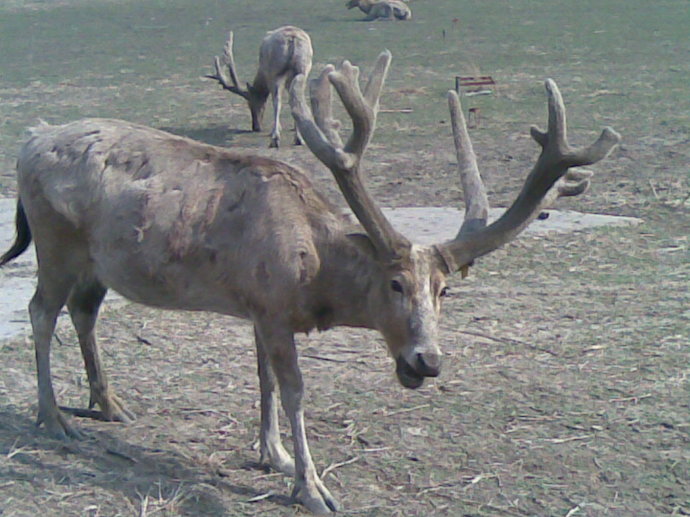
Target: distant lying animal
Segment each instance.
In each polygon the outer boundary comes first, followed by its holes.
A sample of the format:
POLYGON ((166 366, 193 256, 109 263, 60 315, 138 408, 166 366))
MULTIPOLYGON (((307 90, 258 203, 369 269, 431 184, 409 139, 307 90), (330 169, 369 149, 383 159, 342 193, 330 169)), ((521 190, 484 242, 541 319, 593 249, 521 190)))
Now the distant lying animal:
POLYGON ((411 20, 412 16, 411 10, 402 0, 348 0, 346 5, 349 10, 357 6, 363 12, 367 14, 365 21, 371 21, 379 19, 386 20, 411 20))

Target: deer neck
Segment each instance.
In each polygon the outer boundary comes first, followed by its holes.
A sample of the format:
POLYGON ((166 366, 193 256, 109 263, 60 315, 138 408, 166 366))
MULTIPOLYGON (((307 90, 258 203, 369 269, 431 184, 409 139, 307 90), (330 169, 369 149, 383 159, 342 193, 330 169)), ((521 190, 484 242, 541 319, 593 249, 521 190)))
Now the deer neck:
POLYGON ((312 291, 311 312, 315 322, 314 326, 321 330, 337 326, 347 326, 373 329, 377 327, 372 308, 372 301, 375 297, 375 280, 381 273, 381 265, 370 255, 362 251, 347 238, 343 238, 328 244, 323 251, 321 258, 321 267, 320 272, 314 283, 312 291))
POLYGON ((262 72, 258 71, 251 86, 254 96, 258 99, 262 99, 264 103, 269 96, 270 90, 268 82, 262 72))
POLYGON ((261 131, 263 115, 267 100, 269 95, 269 91, 265 82, 261 79, 258 73, 257 77, 249 89, 249 97, 248 101, 252 119, 252 131, 261 131))

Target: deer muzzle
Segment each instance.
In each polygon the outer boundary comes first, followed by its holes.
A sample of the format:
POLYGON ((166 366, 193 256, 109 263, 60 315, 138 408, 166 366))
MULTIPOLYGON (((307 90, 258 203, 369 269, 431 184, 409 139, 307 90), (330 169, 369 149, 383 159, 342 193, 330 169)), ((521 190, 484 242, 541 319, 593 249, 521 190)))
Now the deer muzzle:
POLYGON ((426 377, 436 377, 440 374, 441 360, 441 355, 434 352, 426 352, 422 353, 416 353, 413 357, 413 365, 401 355, 396 359, 396 374, 401 384, 405 387, 411 389, 416 389, 422 386, 426 377))

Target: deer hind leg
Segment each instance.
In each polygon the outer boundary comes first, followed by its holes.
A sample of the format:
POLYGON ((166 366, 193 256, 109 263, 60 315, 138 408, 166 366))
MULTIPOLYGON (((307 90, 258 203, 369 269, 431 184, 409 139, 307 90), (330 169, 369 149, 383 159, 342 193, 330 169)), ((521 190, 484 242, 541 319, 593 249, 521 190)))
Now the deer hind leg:
POLYGON ((67 302, 69 313, 77 334, 88 378, 90 390, 89 411, 71 408, 60 408, 77 416, 85 416, 110 421, 118 421, 129 423, 135 419, 135 415, 127 409, 122 401, 113 392, 109 387, 106 373, 102 367, 95 331, 95 326, 100 306, 106 294, 107 290, 97 279, 82 279, 73 287, 67 302), (95 404, 99 405, 101 411, 91 411, 95 404))
POLYGON ((277 78, 273 87, 271 94, 274 111, 273 116, 273 128, 271 134, 271 141, 269 145, 270 148, 279 148, 280 144, 281 126, 280 121, 281 101, 285 78, 277 78))
POLYGON ((328 514, 338 509, 338 504, 318 476, 308 446, 302 405, 303 391, 303 383, 298 364, 296 347, 293 334, 285 329, 277 328, 275 322, 258 325, 255 327, 279 383, 282 403, 291 424, 295 461, 295 480, 292 497, 313 513, 319 515, 328 514))
POLYGON ((72 426, 58 408, 56 401, 51 378, 50 353, 51 342, 59 313, 65 303, 75 278, 70 275, 61 275, 59 271, 48 271, 44 268, 39 268, 38 284, 34 295, 29 305, 29 310, 35 347, 38 388, 38 408, 37 425, 43 424, 50 435, 58 439, 81 438, 81 434, 72 426))
POLYGON ((276 470, 292 476, 295 476, 295 465, 294 461, 284 447, 280 437, 278 410, 278 397, 276 389, 276 379, 264 346, 261 342, 261 338, 255 327, 255 339, 261 397, 260 463, 268 465, 276 470))
POLYGON ((301 135, 297 126, 295 122, 294 130, 295 134, 294 143, 295 146, 299 146, 303 144, 303 141, 301 135))
MULTIPOLYGON (((296 120, 293 117, 293 124, 295 136, 294 139, 294 145, 299 146, 303 144, 302 138, 298 128, 296 120)), ((285 90, 289 92, 291 88, 292 82, 294 75, 287 82, 285 86, 285 90)), ((305 77, 309 75, 310 67, 305 71, 301 72, 305 77)))

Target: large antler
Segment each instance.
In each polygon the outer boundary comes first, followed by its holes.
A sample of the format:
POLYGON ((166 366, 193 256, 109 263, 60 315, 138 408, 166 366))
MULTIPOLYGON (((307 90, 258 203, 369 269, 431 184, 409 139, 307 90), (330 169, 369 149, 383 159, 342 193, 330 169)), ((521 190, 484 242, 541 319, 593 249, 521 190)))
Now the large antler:
POLYGON ((249 91, 240 87, 233 56, 233 32, 230 31, 226 42, 224 46, 224 51, 222 59, 217 56, 214 57, 215 74, 211 75, 204 76, 217 81, 223 86, 223 88, 241 96, 247 100, 249 97, 249 91))
POLYGON ((548 128, 545 133, 532 126, 530 135, 543 149, 516 200, 500 218, 490 225, 486 226, 489 205, 468 134, 457 94, 453 91, 449 92, 449 103, 459 169, 464 189, 466 209, 465 221, 455 239, 436 246, 450 273, 455 272, 470 264, 474 259, 492 251, 513 239, 538 215, 540 211, 560 197, 577 195, 588 189, 590 172, 581 171, 569 171, 573 167, 589 165, 602 160, 620 140, 620 136, 611 128, 605 128, 597 140, 587 148, 574 151, 567 142, 565 109, 561 95, 555 82, 549 78, 545 83, 548 96, 548 128))
POLYGON ((394 229, 365 188, 360 173, 360 166, 363 155, 374 131, 379 104, 379 98, 391 59, 390 51, 384 51, 379 56, 362 94, 359 85, 359 68, 346 61, 336 70, 329 64, 320 76, 310 82, 311 111, 305 100, 305 78, 302 74, 295 78, 292 85, 290 103, 299 130, 305 142, 318 159, 331 170, 347 202, 366 231, 383 260, 393 261, 401 257, 410 246, 409 241, 394 229), (332 118, 331 85, 335 88, 353 123, 352 133, 344 147, 337 131, 337 124, 332 118))

